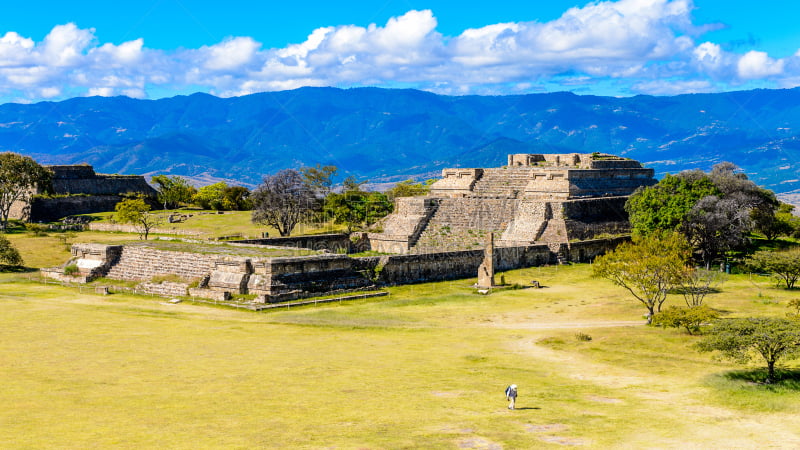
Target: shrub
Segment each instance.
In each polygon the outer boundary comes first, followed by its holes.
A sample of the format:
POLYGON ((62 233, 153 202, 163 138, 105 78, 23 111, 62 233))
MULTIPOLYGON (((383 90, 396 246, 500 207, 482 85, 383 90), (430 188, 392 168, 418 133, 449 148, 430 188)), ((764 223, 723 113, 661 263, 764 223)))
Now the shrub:
POLYGON ((587 342, 592 340, 592 337, 589 335, 582 332, 579 332, 575 334, 575 338, 579 341, 582 341, 587 342))
POLYGON ((718 313, 705 306, 699 306, 688 308, 683 308, 671 306, 656 314, 653 320, 653 324, 659 326, 664 327, 685 328, 690 335, 700 331, 700 325, 714 320, 718 318, 718 313))
POLYGON ((26 223, 24 226, 27 231, 32 233, 35 236, 39 237, 43 236, 47 236, 48 227, 46 225, 34 223, 26 223))
POLYGON ((79 267, 75 264, 70 264, 64 267, 64 274, 70 276, 75 276, 79 271, 79 267))
POLYGON ((3 236, 0 236, 0 266, 6 266, 17 267, 22 265, 23 261, 21 256, 17 249, 12 245, 8 239, 3 236))

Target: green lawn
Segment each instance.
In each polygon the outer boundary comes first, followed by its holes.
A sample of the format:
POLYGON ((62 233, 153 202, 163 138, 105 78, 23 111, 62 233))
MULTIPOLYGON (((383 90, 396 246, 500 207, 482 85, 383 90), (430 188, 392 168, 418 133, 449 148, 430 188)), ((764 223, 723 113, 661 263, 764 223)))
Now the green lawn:
MULTIPOLYGON (((696 337, 642 325, 644 308, 607 281, 591 278, 589 265, 524 269, 506 273, 507 282, 540 281, 546 288, 503 291, 486 296, 474 294, 470 280, 393 287, 390 296, 348 303, 256 313, 185 304, 163 305, 160 299, 119 294, 103 296, 80 290, 26 282, 23 275, 0 275, 0 405, 0 440, 5 448, 416 448, 708 448, 800 448, 800 392, 792 389, 772 389, 733 377, 741 367, 716 361, 691 349, 696 337), (519 385, 518 411, 507 411, 503 390, 511 382, 519 385), (577 332, 592 336, 590 342, 576 339, 577 332)), ((766 278, 736 275, 706 302, 730 315, 785 315, 787 300, 798 293, 778 289, 766 278)), ((680 304, 681 297, 671 297, 666 304, 680 304)))
MULTIPOLYGON (((213 211, 204 211, 192 209, 172 211, 155 211, 165 216, 173 212, 191 216, 186 221, 177 223, 162 223, 158 228, 173 229, 179 231, 190 231, 197 234, 202 239, 233 235, 240 235, 246 238, 260 238, 263 232, 268 232, 270 237, 280 237, 279 233, 273 228, 250 223, 251 211, 227 211, 220 213, 213 211)), ((324 233, 335 233, 343 231, 344 226, 330 223, 322 224, 300 224, 293 230, 292 235, 324 233)), ((114 212, 90 214, 95 218, 97 223, 108 223, 113 218, 114 212)))

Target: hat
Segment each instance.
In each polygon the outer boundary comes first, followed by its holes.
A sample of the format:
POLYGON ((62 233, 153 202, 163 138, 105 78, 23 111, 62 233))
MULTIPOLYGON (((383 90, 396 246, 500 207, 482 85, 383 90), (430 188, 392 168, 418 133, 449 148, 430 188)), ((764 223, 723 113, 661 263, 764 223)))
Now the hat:
POLYGON ((509 387, 512 389, 516 389, 517 387, 517 385, 513 384, 509 387))

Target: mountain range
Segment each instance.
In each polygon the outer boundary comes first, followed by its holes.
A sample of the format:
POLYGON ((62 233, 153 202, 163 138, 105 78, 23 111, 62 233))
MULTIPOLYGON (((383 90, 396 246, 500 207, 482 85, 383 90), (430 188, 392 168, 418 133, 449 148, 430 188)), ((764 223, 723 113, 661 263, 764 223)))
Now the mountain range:
POLYGON ((640 96, 621 98, 555 93, 497 96, 446 96, 415 90, 367 88, 303 88, 223 99, 203 93, 155 100, 140 100, 123 97, 85 97, 56 102, 0 105, 0 151, 12 151, 28 155, 45 164, 90 163, 98 172, 151 175, 161 173, 187 176, 199 184, 220 180, 253 187, 263 176, 287 168, 330 163, 339 167, 340 177, 349 175, 379 183, 436 176, 445 167, 494 167, 504 165, 507 153, 609 153, 636 159, 655 169, 657 176, 693 168, 708 169, 717 162, 730 161, 740 166, 754 182, 780 193, 800 192, 800 89, 747 91, 662 97, 640 96))

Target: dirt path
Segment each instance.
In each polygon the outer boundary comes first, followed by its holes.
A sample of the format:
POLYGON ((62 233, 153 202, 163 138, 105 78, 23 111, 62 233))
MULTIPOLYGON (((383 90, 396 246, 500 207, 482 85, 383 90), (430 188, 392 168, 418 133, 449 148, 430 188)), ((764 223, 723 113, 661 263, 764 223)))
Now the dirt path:
POLYGON ((595 321, 591 322, 493 322, 486 325, 494 328, 515 329, 540 330, 579 329, 604 328, 634 326, 641 326, 647 323, 644 321, 595 321))
MULTIPOLYGON (((800 418, 786 413, 771 414, 734 410, 708 404, 704 399, 706 389, 695 380, 682 377, 680 373, 656 375, 595 361, 572 352, 554 350, 536 343, 543 335, 514 342, 512 350, 558 368, 558 372, 582 383, 589 383, 616 393, 587 400, 608 403, 611 408, 616 405, 635 404, 639 407, 652 408, 652 417, 664 417, 662 422, 655 425, 668 427, 672 424, 681 431, 679 439, 651 441, 651 437, 630 436, 628 442, 619 442, 620 447, 631 448, 762 448, 795 449, 800 448, 800 418)), ((614 321, 607 322, 517 323, 491 323, 494 327, 508 329, 544 330, 638 326, 644 323, 637 321, 614 321)), ((654 425, 645 421, 642 426, 654 425)))

